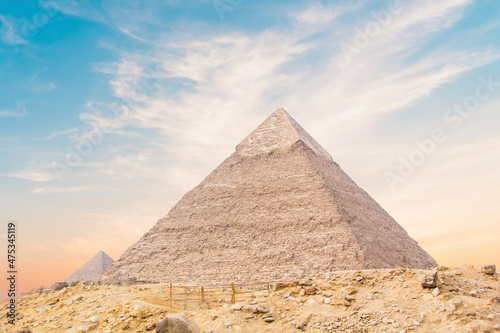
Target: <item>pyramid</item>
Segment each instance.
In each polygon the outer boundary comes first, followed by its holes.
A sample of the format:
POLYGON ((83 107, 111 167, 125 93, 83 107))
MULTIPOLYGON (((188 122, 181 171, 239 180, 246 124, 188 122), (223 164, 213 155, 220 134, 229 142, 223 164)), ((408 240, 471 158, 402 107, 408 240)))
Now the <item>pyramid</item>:
POLYGON ((278 109, 239 144, 232 155, 224 161, 197 186, 182 197, 180 201, 137 242, 128 249, 101 277, 102 281, 115 282, 131 277, 146 281, 196 283, 223 283, 242 281, 273 281, 299 278, 304 275, 342 270, 403 267, 426 268, 437 266, 436 261, 419 246, 394 219, 348 176, 322 147, 283 109, 278 109))
POLYGON ((95 255, 76 271, 68 278, 64 281, 69 283, 76 281, 98 281, 99 278, 106 269, 114 263, 114 260, 110 257, 103 251, 100 251, 95 255))

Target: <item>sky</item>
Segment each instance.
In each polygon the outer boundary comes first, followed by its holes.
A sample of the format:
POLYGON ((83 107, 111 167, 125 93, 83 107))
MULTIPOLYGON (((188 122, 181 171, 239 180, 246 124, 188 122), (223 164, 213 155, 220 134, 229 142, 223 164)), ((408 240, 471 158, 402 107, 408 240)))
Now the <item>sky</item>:
POLYGON ((500 2, 494 0, 310 1, 211 0, 207 1, 97 0, 3 1, 0 5, 0 189, 1 252, 7 249, 7 222, 16 222, 18 289, 26 290, 64 280, 101 249, 116 259, 166 214, 173 205, 233 152, 235 146, 277 108, 285 108, 330 154, 349 176, 387 210, 441 265, 500 263, 500 112, 500 2))

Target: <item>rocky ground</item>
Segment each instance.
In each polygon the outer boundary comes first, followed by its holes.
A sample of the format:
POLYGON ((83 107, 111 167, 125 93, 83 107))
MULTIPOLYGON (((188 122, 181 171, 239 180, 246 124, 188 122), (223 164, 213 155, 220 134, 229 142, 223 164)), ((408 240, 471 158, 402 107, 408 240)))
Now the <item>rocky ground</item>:
POLYGON ((279 290, 254 292, 232 305, 230 299, 221 299, 218 303, 200 304, 183 308, 170 308, 168 300, 168 286, 158 284, 125 286, 80 284, 57 291, 29 294, 18 300, 18 322, 15 327, 8 326, 5 316, 0 324, 0 332, 10 332, 22 329, 33 332, 155 332, 154 325, 168 314, 183 312, 198 324, 202 332, 411 332, 500 332, 500 286, 497 273, 485 271, 482 267, 464 266, 451 268, 441 267, 437 269, 437 286, 433 287, 433 276, 429 271, 408 269, 349 271, 314 277, 286 285, 278 285, 279 290))

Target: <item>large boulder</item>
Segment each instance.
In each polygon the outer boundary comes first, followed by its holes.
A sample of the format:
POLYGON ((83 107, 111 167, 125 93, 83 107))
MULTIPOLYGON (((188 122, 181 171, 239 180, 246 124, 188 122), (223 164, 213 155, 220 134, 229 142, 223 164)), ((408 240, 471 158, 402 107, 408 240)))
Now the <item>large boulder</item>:
POLYGON ((182 313, 180 314, 173 314, 166 317, 156 325, 156 332, 159 333, 201 333, 199 328, 195 322, 188 318, 182 313))
POLYGON ((484 273, 488 275, 494 275, 496 272, 496 266, 494 265, 485 265, 484 267, 483 265, 483 269, 482 267, 484 273))
POLYGON ((424 276, 422 279, 422 287, 427 288, 435 288, 437 287, 438 279, 438 275, 437 270, 428 270, 430 271, 426 271, 424 276))
POLYGON ((282 282, 280 282, 276 284, 275 291, 277 291, 290 287, 294 287, 298 285, 298 283, 296 282, 288 283, 282 282))

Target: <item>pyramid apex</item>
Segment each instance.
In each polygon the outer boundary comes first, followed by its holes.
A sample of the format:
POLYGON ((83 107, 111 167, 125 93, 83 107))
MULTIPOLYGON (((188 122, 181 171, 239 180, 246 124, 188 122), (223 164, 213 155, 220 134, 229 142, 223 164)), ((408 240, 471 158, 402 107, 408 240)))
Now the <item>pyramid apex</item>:
POLYGON ((252 156, 269 153, 275 150, 291 147, 296 141, 301 141, 314 151, 315 153, 328 159, 332 159, 329 153, 310 135, 298 124, 286 110, 282 108, 278 108, 262 123, 241 142, 236 148, 236 152, 243 156, 252 156))
POLYGON ((269 119, 272 115, 279 117, 279 116, 283 117, 287 117, 284 119, 288 119, 288 122, 291 119, 293 119, 289 113, 283 108, 278 108, 273 112, 272 112, 268 118, 269 119))
POLYGON ((288 115, 288 114, 284 108, 277 108, 273 113, 273 114, 276 113, 283 113, 287 115, 288 115))
POLYGON ((103 251, 101 250, 97 252, 95 256, 96 257, 109 256, 103 251))

